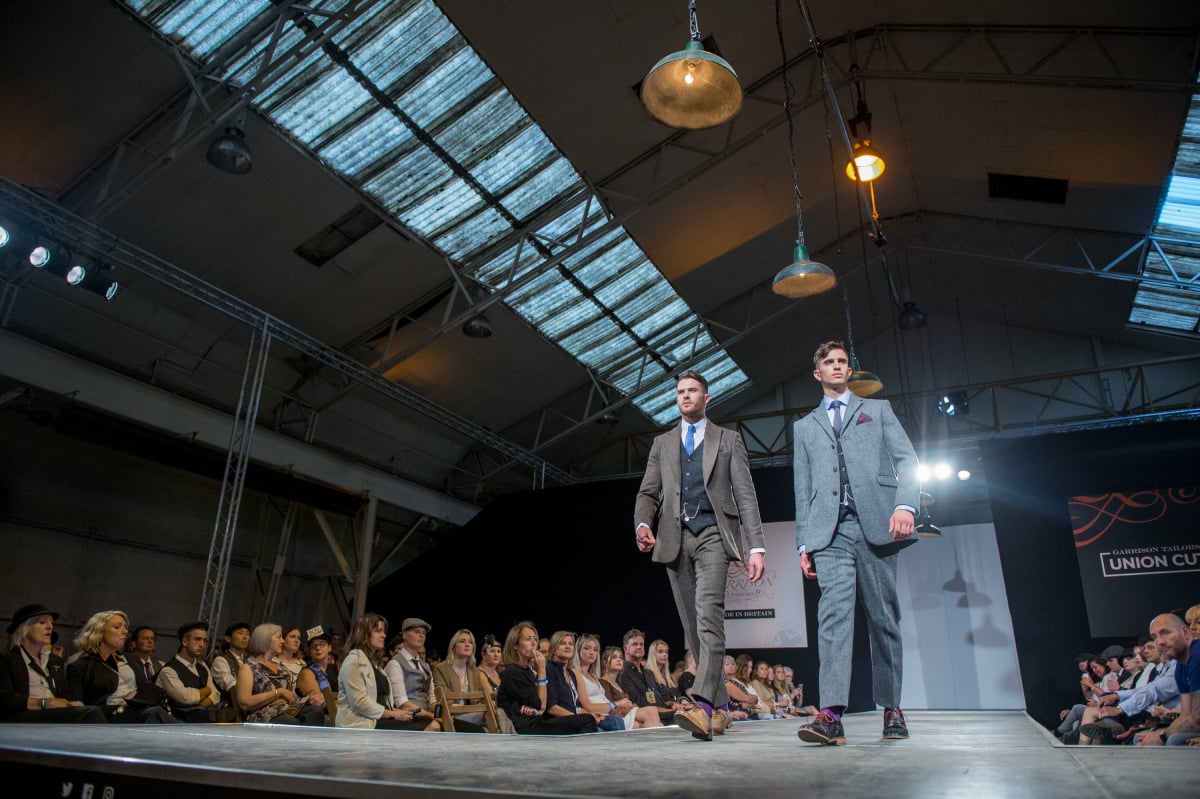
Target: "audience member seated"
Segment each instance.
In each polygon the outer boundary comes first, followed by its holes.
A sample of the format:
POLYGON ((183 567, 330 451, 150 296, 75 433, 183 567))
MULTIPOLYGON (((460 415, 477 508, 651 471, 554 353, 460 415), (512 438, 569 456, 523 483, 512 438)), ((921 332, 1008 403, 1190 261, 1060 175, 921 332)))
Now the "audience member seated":
POLYGON ((420 618, 410 617, 402 621, 401 645, 392 658, 387 661, 385 672, 388 678, 394 707, 417 712, 419 716, 434 718, 434 707, 432 699, 432 669, 419 653, 425 649, 425 640, 431 626, 420 618))
POLYGON ((249 623, 244 621, 235 621, 226 627, 223 641, 219 650, 213 653, 209 664, 213 682, 220 693, 220 698, 236 711, 238 722, 243 719, 241 710, 237 701, 236 689, 237 681, 241 666, 249 657, 247 651, 249 645, 251 630, 249 623))
POLYGON ((153 686, 158 671, 164 663, 155 656, 156 642, 156 634, 153 628, 144 625, 135 627, 130 634, 132 646, 128 647, 129 651, 126 659, 133 671, 139 687, 153 686))
MULTIPOLYGON (((483 677, 475 663, 475 641, 473 633, 466 629, 459 629, 452 637, 448 647, 449 657, 432 667, 432 684, 448 691, 481 691, 488 690, 483 677)), ((453 717, 454 732, 486 732, 484 713, 476 713, 462 713, 453 717)), ((459 700, 459 704, 471 704, 464 700, 459 700)))
POLYGON ((669 645, 659 638, 650 644, 645 662, 646 682, 657 697, 655 703, 660 709, 660 715, 669 710, 672 720, 675 711, 685 709, 690 703, 681 693, 669 670, 669 645))
POLYGON ((1188 745, 1200 738, 1200 638, 1193 638, 1191 626, 1174 613, 1166 613, 1155 618, 1151 623, 1150 630, 1162 657, 1171 659, 1176 663, 1175 678, 1180 701, 1179 715, 1164 728, 1150 730, 1140 733, 1135 738, 1138 746, 1179 746, 1188 745))
POLYGON ((1185 614, 1185 622, 1189 627, 1193 640, 1200 640, 1200 604, 1196 604, 1188 608, 1185 614))
POLYGON ((726 654, 723 659, 723 680, 729 699, 729 709, 732 720, 744 720, 756 718, 756 710, 758 702, 758 696, 746 684, 737 677, 737 662, 733 656, 726 654))
POLYGON ((1091 681, 1090 670, 1090 662, 1096 655, 1086 652, 1079 652, 1074 658, 1080 673, 1080 685, 1084 697, 1082 702, 1077 700, 1069 708, 1061 710, 1059 715, 1060 723, 1054 730, 1054 734, 1066 743, 1077 743, 1082 716, 1090 699, 1090 691, 1083 686, 1091 681))
POLYGON ((346 653, 338 665, 337 727, 368 728, 398 730, 440 730, 440 724, 433 719, 432 713, 423 713, 414 709, 394 707, 392 703, 392 689, 388 678, 383 669, 384 647, 387 640, 387 622, 384 617, 373 613, 366 613, 354 623, 346 644, 346 653))
POLYGON ((204 723, 218 721, 233 721, 237 715, 232 709, 221 703, 219 692, 212 680, 211 673, 204 660, 208 645, 208 623, 201 621, 181 625, 178 631, 180 644, 176 655, 161 667, 155 682, 166 693, 171 714, 178 719, 190 723, 204 723), (218 710, 228 711, 218 715, 218 710))
POLYGON ((635 708, 635 729, 664 726, 656 706, 638 706, 626 692, 621 688, 620 679, 624 669, 624 653, 620 647, 613 646, 604 649, 599 670, 601 683, 607 701, 619 706, 626 701, 635 708))
POLYGON ((335 724, 337 705, 338 668, 333 658, 330 637, 322 626, 318 625, 306 631, 309 653, 307 670, 312 673, 317 688, 323 696, 325 709, 330 724, 335 724))
POLYGON ((94 614, 84 625, 76 637, 74 643, 81 656, 66 668, 68 698, 101 708, 109 722, 132 723, 177 723, 160 704, 134 701, 139 692, 135 671, 126 660, 123 652, 128 633, 128 618, 121 610, 110 610, 94 614))
POLYGON ((505 640, 503 661, 505 665, 497 698, 498 704, 508 715, 519 734, 533 734, 556 735, 595 732, 597 728, 595 718, 590 714, 574 714, 551 716, 546 713, 549 693, 548 664, 539 647, 539 634, 532 622, 525 621, 517 624, 509 632, 505 640))
POLYGON ((63 659, 52 652, 52 638, 54 623, 60 615, 39 602, 18 608, 7 628, 9 639, 8 656, 0 669, 0 723, 106 723, 106 716, 100 709, 66 697, 66 677, 63 659))
MULTIPOLYGON (((639 708, 626 697, 615 701, 609 699, 603 682, 600 662, 601 648, 599 637, 593 634, 583 634, 578 637, 572 664, 577 684, 580 688, 580 703, 585 711, 621 720, 621 729, 630 730, 644 726, 638 719, 638 713, 654 719, 654 726, 661 726, 657 713, 651 709, 639 708)), ((608 726, 615 729, 615 722, 608 722, 608 726)), ((605 729, 603 722, 599 727, 605 729)))
POLYGON ((657 707, 656 696, 648 681, 644 666, 645 635, 641 630, 631 629, 623 635, 623 644, 624 664, 619 683, 621 688, 635 704, 644 707, 657 707))
POLYGON ((1156 705, 1177 709, 1180 703, 1175 677, 1176 664, 1174 660, 1163 661, 1156 643, 1152 639, 1142 644, 1142 657, 1148 661, 1143 672, 1148 679, 1136 681, 1137 687, 1100 694, 1094 705, 1086 706, 1081 717, 1077 743, 1081 745, 1112 744, 1131 741, 1131 737, 1123 734, 1135 727, 1146 728, 1157 726, 1157 718, 1151 712, 1156 705))
POLYGON ((685 649, 684 660, 677 662, 677 669, 672 672, 678 690, 681 696, 687 698, 691 698, 691 690, 694 685, 698 665, 691 651, 685 649))
POLYGON ((310 726, 323 726, 325 714, 323 704, 314 704, 311 697, 298 691, 296 675, 278 661, 285 647, 281 626, 271 623, 264 623, 255 627, 251 634, 247 659, 240 668, 237 683, 237 699, 246 723, 298 724, 310 726))
POLYGON ((298 678, 306 665, 301 649, 303 644, 302 634, 299 628, 294 626, 287 626, 282 629, 283 641, 283 650, 277 661, 298 678))
POLYGON ((481 674, 492 691, 493 699, 499 686, 501 673, 503 669, 503 646, 492 634, 486 634, 483 639, 478 667, 481 674))
POLYGON ((766 661, 760 660, 755 663, 748 683, 750 688, 758 697, 757 714, 759 718, 784 718, 783 714, 776 705, 775 696, 775 690, 771 683, 770 666, 766 661))

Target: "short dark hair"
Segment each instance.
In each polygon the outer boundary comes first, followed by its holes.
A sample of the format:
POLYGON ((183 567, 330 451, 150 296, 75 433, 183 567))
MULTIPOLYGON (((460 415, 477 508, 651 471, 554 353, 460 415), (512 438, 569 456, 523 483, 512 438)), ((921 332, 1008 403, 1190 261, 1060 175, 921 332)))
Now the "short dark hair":
MULTIPOLYGON (((154 633, 153 627, 146 625, 139 625, 130 632, 130 640, 136 640, 140 633, 145 630, 148 630, 154 633)), ((156 632, 155 634, 157 638, 156 632)))
POLYGON ((676 377, 676 386, 680 382, 686 379, 691 379, 700 383, 705 393, 707 394, 709 390, 709 385, 707 380, 699 373, 693 370, 687 370, 676 377))
POLYGON ((623 635, 622 642, 623 646, 627 646, 630 640, 635 637, 640 637, 645 638, 645 633, 636 628, 632 628, 623 635))
POLYGON ((845 343, 839 340, 830 340, 820 344, 814 354, 813 359, 814 367, 818 367, 820 363, 832 350, 839 349, 849 353, 845 343))

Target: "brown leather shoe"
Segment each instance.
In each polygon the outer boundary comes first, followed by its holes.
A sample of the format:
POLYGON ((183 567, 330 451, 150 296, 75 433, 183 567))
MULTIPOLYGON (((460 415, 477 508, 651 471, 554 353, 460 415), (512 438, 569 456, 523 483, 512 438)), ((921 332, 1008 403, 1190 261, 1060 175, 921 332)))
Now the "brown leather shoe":
POLYGON ((730 720, 727 711, 715 708, 711 722, 711 731, 714 736, 719 735, 723 735, 730 724, 730 720))
POLYGON ((682 728, 689 730, 694 738, 701 740, 711 741, 713 737, 713 721, 703 709, 693 705, 690 709, 677 711, 674 716, 675 723, 682 728))

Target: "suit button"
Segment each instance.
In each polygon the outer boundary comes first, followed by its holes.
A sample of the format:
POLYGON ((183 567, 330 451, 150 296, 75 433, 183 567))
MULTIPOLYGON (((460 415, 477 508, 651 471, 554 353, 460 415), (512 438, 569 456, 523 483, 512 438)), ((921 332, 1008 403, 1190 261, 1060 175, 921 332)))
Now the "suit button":
POLYGON ((833 491, 830 493, 834 496, 836 496, 838 495, 838 491, 833 491))

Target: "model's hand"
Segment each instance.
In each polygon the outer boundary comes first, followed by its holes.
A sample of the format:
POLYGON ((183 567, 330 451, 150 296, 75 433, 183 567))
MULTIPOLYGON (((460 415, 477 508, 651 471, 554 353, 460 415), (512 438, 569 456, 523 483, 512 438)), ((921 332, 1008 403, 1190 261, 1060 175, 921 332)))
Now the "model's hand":
POLYGON ((915 530, 915 517, 910 511, 903 509, 897 509, 892 514, 889 525, 889 531, 892 535, 894 540, 899 541, 905 540, 912 536, 915 530))
POLYGON ((637 546, 640 552, 645 553, 652 551, 656 540, 653 532, 647 525, 642 525, 637 528, 636 535, 637 546))
POLYGON ((752 583, 756 583, 763 577, 765 569, 765 559, 763 553, 759 552, 751 553, 748 563, 748 572, 749 578, 752 583))
POLYGON ((811 579, 816 579, 817 575, 814 562, 807 552, 803 552, 800 554, 802 575, 806 578, 811 579))

